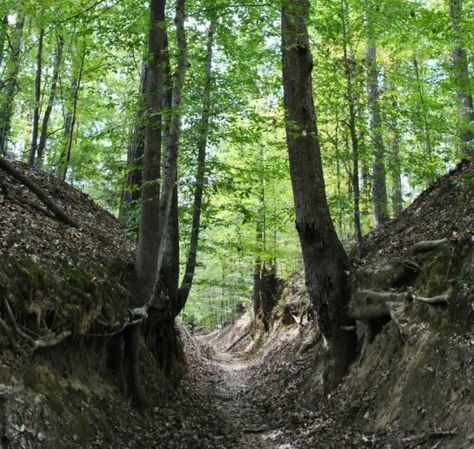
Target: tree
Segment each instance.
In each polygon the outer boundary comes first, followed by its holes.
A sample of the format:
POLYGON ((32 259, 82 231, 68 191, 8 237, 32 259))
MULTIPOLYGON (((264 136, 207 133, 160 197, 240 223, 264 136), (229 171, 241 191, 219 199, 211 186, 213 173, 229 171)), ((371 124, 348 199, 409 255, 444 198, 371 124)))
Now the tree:
POLYGON ((33 166, 37 151, 39 129, 41 96, 42 74, 43 43, 44 39, 44 29, 42 26, 39 33, 38 43, 37 58, 37 63, 35 83, 35 101, 34 108, 33 123, 32 140, 28 159, 28 163, 33 166))
POLYGON ((369 1, 367 5, 366 16, 367 38, 366 54, 367 68, 367 80, 368 100, 369 116, 370 138, 374 149, 373 168, 372 198, 374 222, 376 226, 381 224, 388 219, 385 162, 385 148, 382 133, 382 126, 379 99, 379 89, 377 59, 377 49, 372 15, 373 4, 369 1))
POLYGON ((347 314, 347 305, 351 292, 349 276, 350 263, 335 231, 327 203, 314 105, 311 75, 313 64, 308 38, 307 23, 309 8, 309 0, 285 0, 282 9, 282 41, 283 77, 286 131, 296 216, 296 226, 299 234, 305 269, 306 285, 312 306, 315 310, 321 331, 328 343, 329 364, 326 374, 326 387, 331 388, 341 381, 356 353, 356 335, 354 331, 346 329, 354 324, 347 314))
POLYGON ((14 101, 17 90, 17 80, 20 68, 20 60, 21 48, 25 18, 21 11, 14 29, 12 33, 10 47, 10 56, 5 71, 6 72, 4 82, 5 86, 1 93, 4 95, 0 99, 0 155, 6 154, 6 142, 10 132, 12 116, 14 109, 14 101))
POLYGON ((463 45, 463 28, 462 24, 463 16, 463 4, 462 0, 449 0, 450 17, 452 28, 452 40, 454 45, 453 54, 453 74, 455 79, 456 91, 459 104, 459 108, 458 113, 461 124, 460 141, 461 139, 461 153, 463 157, 469 159, 474 157, 474 108, 472 90, 469 73, 468 60, 466 51, 463 45))
POLYGON ((49 96, 47 106, 43 116, 43 119, 41 128, 41 132, 37 149, 36 160, 36 165, 42 168, 47 142, 50 118, 54 106, 61 68, 64 40, 60 34, 57 38, 57 42, 53 67, 53 71, 49 96))
MULTIPOLYGON (((134 272, 134 296, 132 304, 145 309, 143 314, 147 315, 150 301, 152 297, 156 279, 159 245, 160 191, 159 187, 161 154, 162 99, 164 82, 163 63, 163 53, 165 42, 166 31, 164 27, 166 0, 150 0, 150 19, 146 76, 145 134, 143 164, 143 181, 141 193, 141 207, 139 227, 139 233, 134 272)), ((138 403, 142 406, 146 404, 145 394, 142 389, 139 373, 139 350, 140 324, 136 324, 129 329, 128 334, 127 348, 130 355, 130 374, 133 391, 138 403)))
POLYGON ((196 267, 202 208, 202 202, 205 184, 206 164, 206 154, 209 131, 209 125, 211 110, 212 68, 214 39, 216 27, 216 18, 215 14, 211 14, 207 37, 203 97, 202 111, 198 127, 199 136, 198 139, 198 146, 197 169, 194 191, 193 207, 192 212, 191 237, 186 265, 179 293, 181 304, 185 304, 189 295, 193 281, 196 267))

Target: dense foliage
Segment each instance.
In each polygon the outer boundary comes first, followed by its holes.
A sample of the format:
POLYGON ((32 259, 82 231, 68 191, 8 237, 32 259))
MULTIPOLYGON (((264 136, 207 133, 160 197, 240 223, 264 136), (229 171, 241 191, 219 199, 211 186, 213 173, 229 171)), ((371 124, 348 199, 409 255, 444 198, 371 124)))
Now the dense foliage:
MULTIPOLYGON (((313 80, 327 191, 335 225, 347 248, 355 248, 358 242, 354 236, 354 198, 360 199, 360 220, 363 233, 372 228, 373 158, 381 141, 384 147, 382 174, 386 182, 388 210, 396 212, 401 200, 405 206, 421 189, 459 160, 468 126, 460 112, 460 93, 472 94, 472 81, 461 80, 453 52, 457 48, 465 49, 468 72, 473 70, 474 2, 466 0, 460 15, 452 13, 459 0, 449 2, 412 0, 341 0, 312 2, 310 34, 314 63, 313 80), (374 119, 369 85, 376 78, 378 118, 374 119), (367 48, 376 49, 376 58, 369 59, 367 48), (360 183, 360 194, 354 191, 354 176, 360 183)), ((284 129, 281 73, 279 8, 270 2, 232 2, 228 0, 189 0, 186 13, 189 68, 186 76, 182 109, 183 124, 178 175, 180 229, 183 251, 187 248, 190 232, 200 118, 202 113, 208 24, 212 16, 217 18, 210 101, 210 127, 207 145, 208 158, 196 281, 183 317, 205 328, 229 320, 251 291, 255 261, 276 262, 281 277, 300 267, 300 252, 296 235, 284 129)), ((1 153, 35 163, 85 191, 109 211, 118 214, 127 167, 127 154, 140 94, 140 76, 148 27, 148 2, 141 0, 21 0, 4 0, 0 5, 0 103, 1 153), (45 140, 44 155, 31 153, 45 140)), ((177 51, 174 34, 169 32, 171 63, 176 66, 177 51)), ((174 2, 169 2, 167 28, 173 28, 174 2)), ((126 225, 133 234, 136 224, 132 214, 126 225)))

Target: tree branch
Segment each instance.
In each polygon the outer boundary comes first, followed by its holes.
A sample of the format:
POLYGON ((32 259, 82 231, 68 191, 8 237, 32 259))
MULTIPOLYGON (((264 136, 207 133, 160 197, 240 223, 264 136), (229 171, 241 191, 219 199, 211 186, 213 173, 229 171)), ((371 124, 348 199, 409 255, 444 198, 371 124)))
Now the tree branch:
POLYGON ((55 215, 57 219, 75 228, 80 228, 79 224, 69 217, 62 209, 57 206, 47 192, 26 176, 21 173, 17 170, 5 159, 0 157, 0 168, 29 188, 43 203, 55 215))

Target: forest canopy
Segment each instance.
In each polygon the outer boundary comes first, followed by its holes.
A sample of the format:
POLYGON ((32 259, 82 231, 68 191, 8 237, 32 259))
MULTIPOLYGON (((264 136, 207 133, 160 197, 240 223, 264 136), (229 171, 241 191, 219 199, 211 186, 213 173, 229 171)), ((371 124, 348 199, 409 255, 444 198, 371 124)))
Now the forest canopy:
MULTIPOLYGON (((301 256, 296 229, 285 135, 280 37, 280 2, 236 2, 224 0, 188 0, 182 13, 184 35, 179 33, 179 9, 173 0, 167 3, 162 28, 167 30, 166 50, 169 64, 162 70, 183 86, 181 97, 162 107, 162 119, 165 124, 179 117, 180 132, 176 182, 181 254, 186 255, 191 245, 196 186, 202 185, 200 233, 195 281, 183 317, 204 329, 227 321, 252 292, 255 265, 273 267, 282 278, 301 267, 301 256)), ((397 215, 414 197, 461 159, 472 154, 473 139, 472 82, 474 29, 473 0, 427 1, 325 0, 311 3, 308 19, 309 44, 313 57, 313 92, 329 207, 339 236, 347 250, 355 250, 361 245, 361 234, 397 215)), ((134 0, 20 0, 3 0, 0 6, 0 155, 34 164, 76 186, 124 222, 130 234, 136 236, 139 211, 138 183, 130 182, 130 173, 140 174, 140 150, 146 118, 139 113, 145 102, 146 68, 151 59, 147 50, 150 25, 149 2, 134 0)), ((187 272, 185 257, 180 257, 181 273, 187 272)))

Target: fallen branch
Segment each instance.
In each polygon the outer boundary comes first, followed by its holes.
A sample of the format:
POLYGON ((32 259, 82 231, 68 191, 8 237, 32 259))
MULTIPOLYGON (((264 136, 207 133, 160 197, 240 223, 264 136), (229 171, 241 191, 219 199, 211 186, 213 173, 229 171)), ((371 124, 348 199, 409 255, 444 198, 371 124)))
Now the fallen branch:
POLYGON ((229 352, 232 349, 246 337, 250 334, 251 330, 251 328, 246 332, 238 339, 234 342, 227 348, 226 348, 225 352, 229 352))
POLYGON ((79 228, 79 225, 66 214, 62 209, 57 206, 45 190, 44 190, 29 178, 18 171, 5 159, 0 157, 0 168, 29 188, 43 203, 59 220, 75 228, 79 228))
POLYGON ((427 252, 436 249, 444 244, 448 241, 446 238, 442 238, 444 239, 429 241, 421 241, 415 244, 412 248, 410 252, 411 256, 412 255, 422 252, 427 252))

